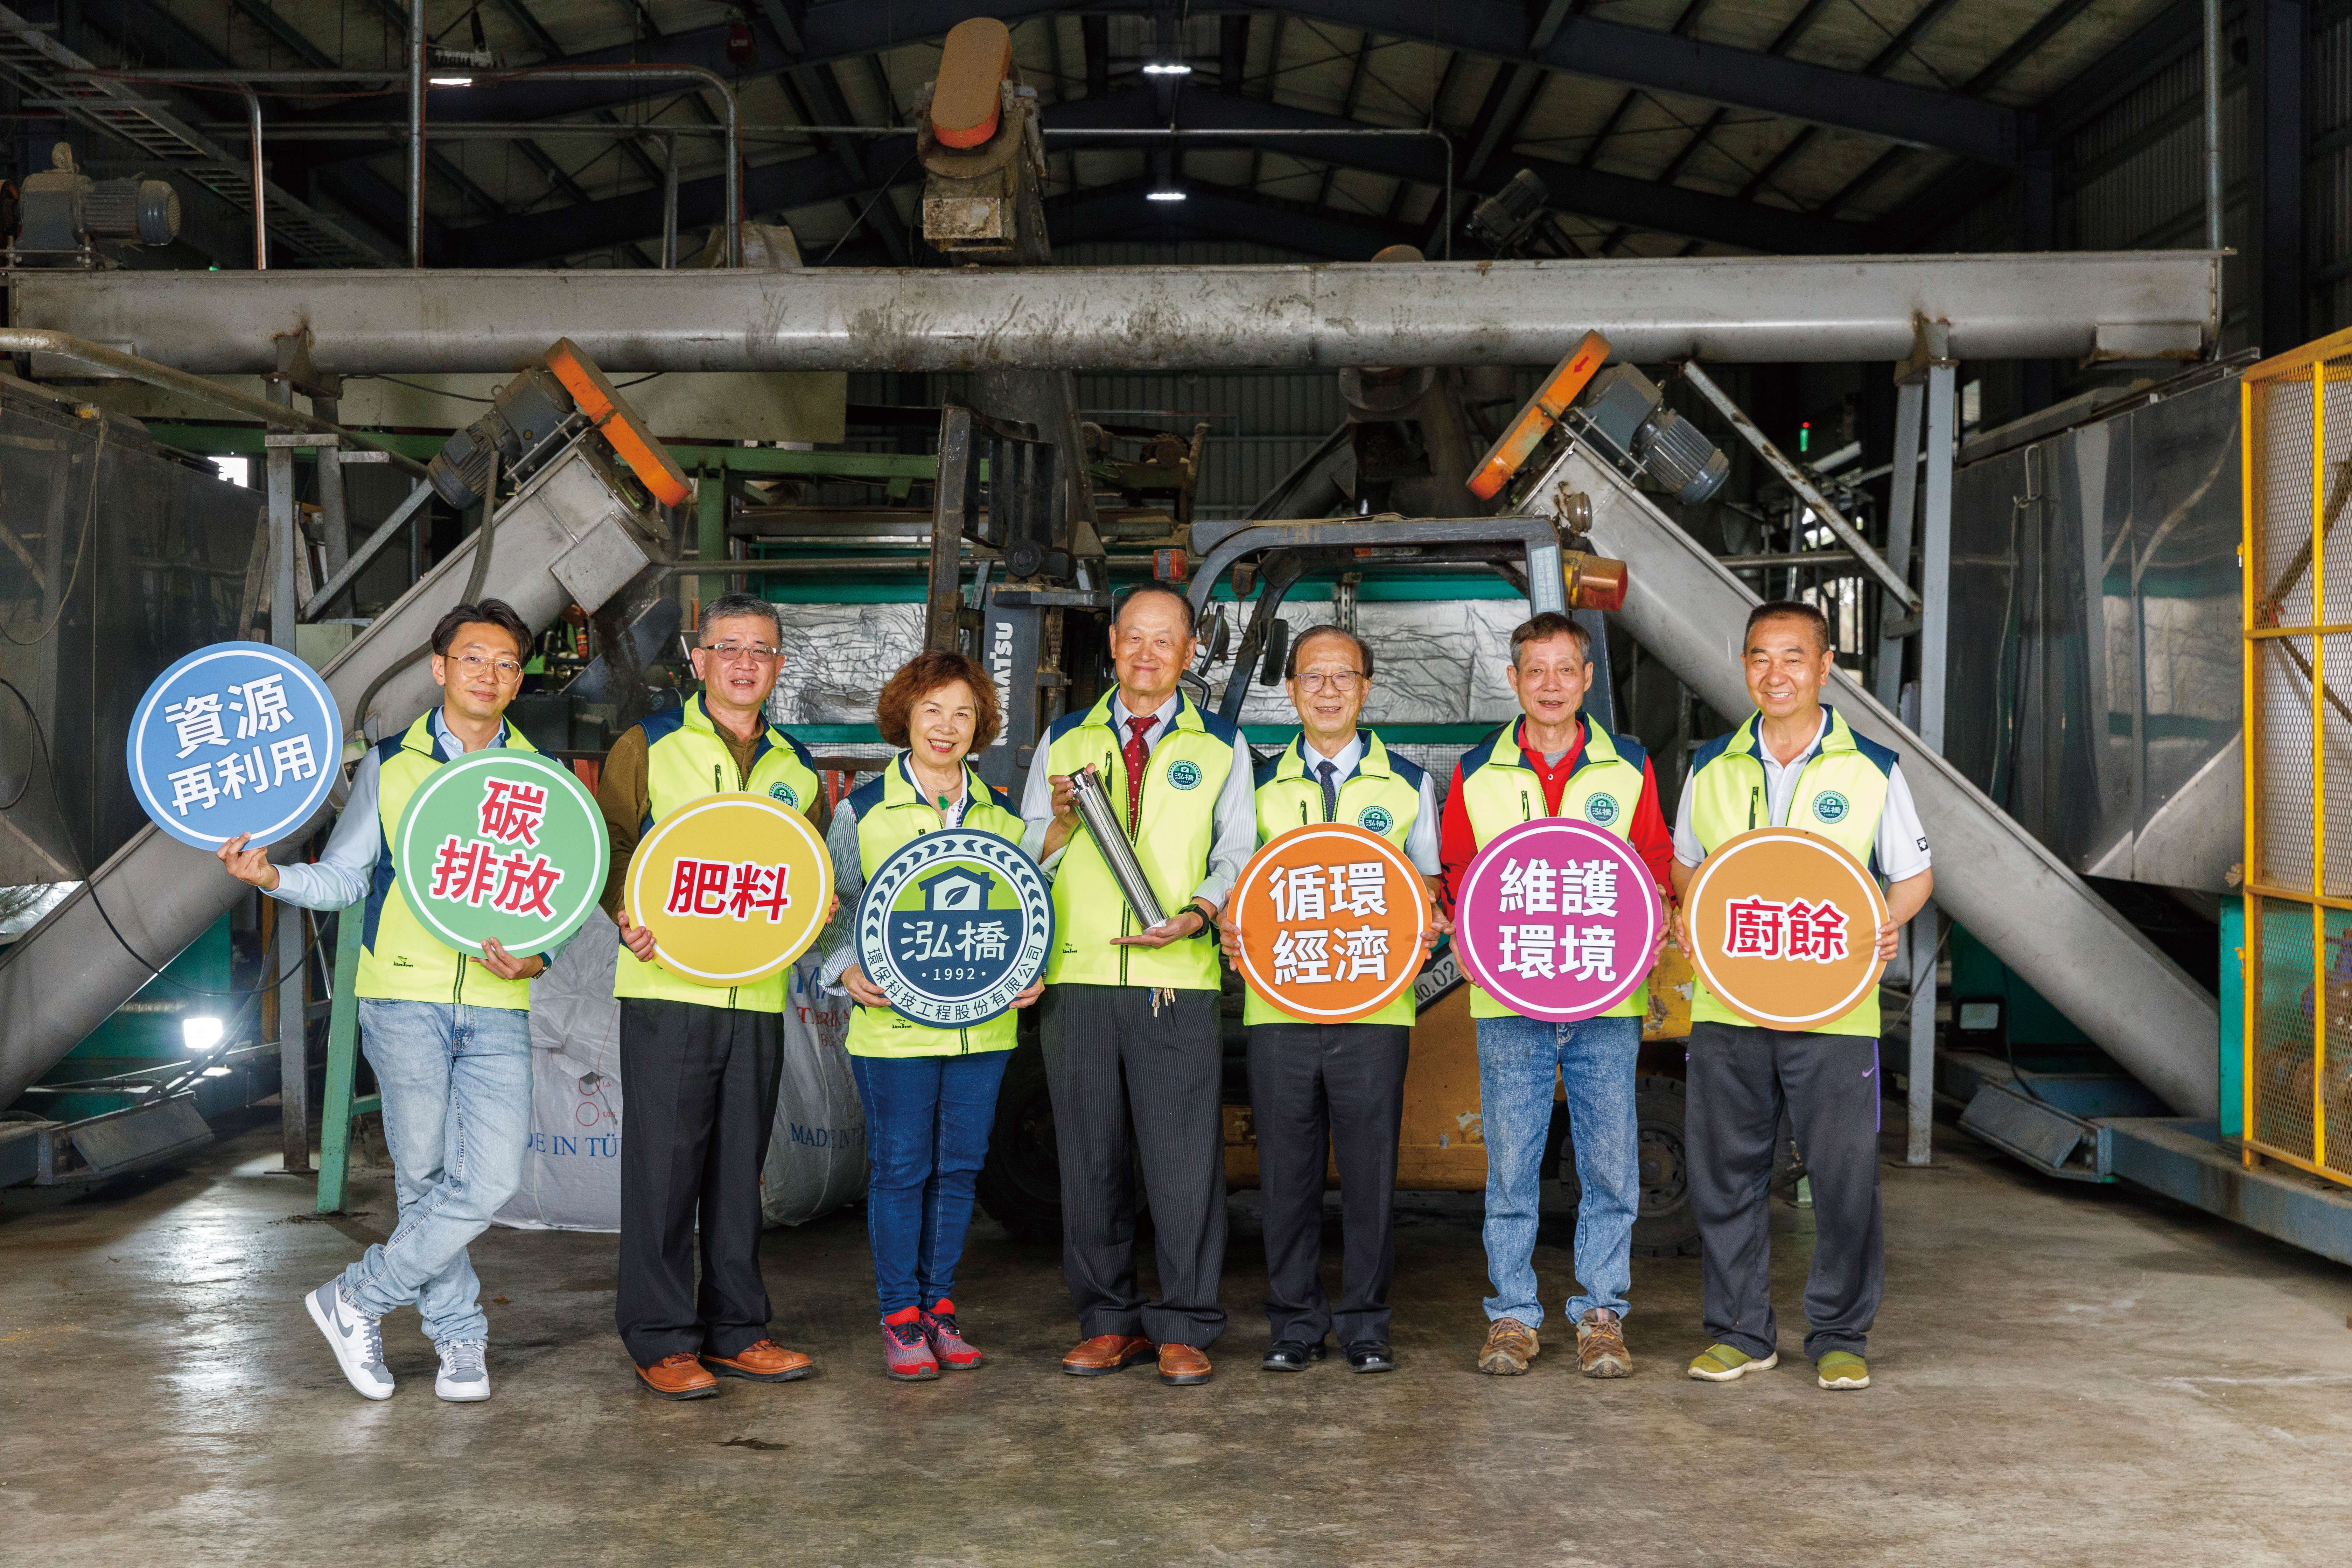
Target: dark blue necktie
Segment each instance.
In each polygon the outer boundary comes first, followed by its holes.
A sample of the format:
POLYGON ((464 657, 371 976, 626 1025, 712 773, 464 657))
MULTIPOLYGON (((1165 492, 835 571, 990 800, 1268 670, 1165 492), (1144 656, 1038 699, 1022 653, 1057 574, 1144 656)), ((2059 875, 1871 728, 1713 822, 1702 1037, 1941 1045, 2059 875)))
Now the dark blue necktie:
POLYGON ((1336 819, 1338 787, 1335 778, 1335 764, 1327 759, 1319 763, 1318 770, 1320 776, 1327 822, 1336 819))

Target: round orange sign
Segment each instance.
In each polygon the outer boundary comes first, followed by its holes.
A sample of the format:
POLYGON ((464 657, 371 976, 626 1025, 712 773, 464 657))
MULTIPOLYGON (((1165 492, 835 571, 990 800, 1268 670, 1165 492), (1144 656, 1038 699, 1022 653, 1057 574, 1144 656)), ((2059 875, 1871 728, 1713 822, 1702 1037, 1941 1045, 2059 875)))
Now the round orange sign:
POLYGON ((1245 981, 1286 1013, 1317 1023, 1345 1023, 1371 1016, 1405 992, 1421 966, 1430 916, 1425 888, 1412 864, 1386 838, 1353 825, 1328 824, 1296 827, 1269 841, 1245 867, 1232 895, 1245 981))
POLYGON ((657 962, 684 979, 714 988, 744 985, 778 973, 812 945, 825 922, 833 894, 832 861, 824 845, 802 814, 764 795, 724 793, 697 799, 666 815, 640 842, 629 864, 625 901, 633 921, 655 931, 657 962))
POLYGON ((1877 932, 1887 918, 1887 907, 1876 879, 1846 850, 1825 837, 1790 828, 1761 828, 1735 837, 1715 848, 1699 868, 1684 899, 1692 963, 1713 994, 1731 1010, 1761 1027, 1805 1030, 1841 1017, 1872 993, 1885 966, 1875 956, 1877 932))

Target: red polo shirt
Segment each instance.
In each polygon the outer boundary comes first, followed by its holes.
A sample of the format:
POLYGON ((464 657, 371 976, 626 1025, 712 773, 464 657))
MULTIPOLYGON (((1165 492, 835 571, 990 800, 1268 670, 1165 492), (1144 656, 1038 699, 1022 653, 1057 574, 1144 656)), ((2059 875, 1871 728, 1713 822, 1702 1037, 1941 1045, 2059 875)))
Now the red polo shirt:
MULTIPOLYGON (((1644 756, 1640 797, 1634 807, 1629 837, 1631 846, 1648 868, 1668 904, 1674 901, 1670 868, 1674 860, 1672 837, 1662 816, 1652 763, 1644 756)), ((1463 795, 1461 763, 1457 762, 1442 813, 1440 853, 1445 898, 1449 915, 1457 897, 1460 879, 1478 848, 1463 795)), ((1566 784, 1580 759, 1584 731, 1580 725, 1570 748, 1556 765, 1547 763, 1542 754, 1521 748, 1523 764, 1538 775, 1544 792, 1548 815, 1558 816, 1566 784)))

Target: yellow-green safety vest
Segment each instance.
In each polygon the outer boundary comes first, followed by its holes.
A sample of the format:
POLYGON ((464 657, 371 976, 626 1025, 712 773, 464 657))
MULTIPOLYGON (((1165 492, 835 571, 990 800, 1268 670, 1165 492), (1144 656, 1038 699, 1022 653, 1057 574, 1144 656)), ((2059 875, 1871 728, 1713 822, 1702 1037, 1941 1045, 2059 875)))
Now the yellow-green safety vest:
MULTIPOLYGON (((885 859, 906 844, 945 825, 943 812, 915 785, 903 751, 880 774, 851 792, 843 804, 855 814, 861 872, 869 880, 885 859)), ((860 1005, 854 1006, 846 1040, 846 1051, 856 1056, 903 1058, 953 1055, 1012 1049, 1016 1043, 1018 1012, 1010 1010, 974 1026, 954 1029, 931 1028, 914 1023, 892 1009, 860 1005)), ((960 827, 992 833, 1018 846, 1024 824, 1003 794, 985 783, 967 760, 965 777, 967 805, 960 827)))
MULTIPOLYGON (((385 739, 375 747, 380 767, 378 811, 381 839, 366 903, 362 949, 355 986, 356 995, 373 999, 415 1001, 528 1011, 530 1005, 530 980, 503 980, 437 938, 415 918, 396 881, 392 846, 406 805, 423 783, 446 762, 433 728, 436 708, 416 720, 404 733, 385 739)), ((524 752, 536 751, 509 721, 504 729, 504 746, 524 752)))
MULTIPOLYGON (((1304 736, 1295 737, 1279 756, 1257 767, 1255 799, 1259 846, 1297 826, 1330 820, 1353 824, 1389 839, 1402 850, 1419 816, 1424 771, 1405 758, 1392 756, 1374 731, 1362 730, 1363 751, 1355 773, 1339 784, 1337 816, 1326 817, 1322 783, 1306 770, 1304 736)), ((1288 1013, 1249 986, 1245 1001, 1244 1025, 1314 1022, 1288 1013)), ((1360 1022, 1410 1026, 1415 1019, 1415 997, 1410 984, 1398 998, 1360 1022)), ((1423 954, 1415 952, 1403 960, 1417 968, 1423 954)))
MULTIPOLYGON (((641 836, 679 806, 718 793, 765 794, 806 815, 818 798, 822 784, 808 752, 773 724, 763 726, 748 776, 740 775, 732 752, 716 731, 698 693, 680 707, 646 718, 640 725, 647 742, 647 814, 640 827, 641 836)), ((782 973, 746 985, 721 989, 695 984, 654 963, 638 961, 624 945, 617 956, 614 984, 615 997, 667 1000, 708 1006, 781 1014, 785 1005, 786 975, 782 973)))
MULTIPOLYGON (((1577 819, 1631 842, 1631 826, 1642 795, 1646 754, 1639 743, 1580 715, 1584 735, 1576 764, 1563 787, 1559 814, 1549 811, 1541 776, 1525 764, 1521 738, 1522 718, 1498 730, 1463 757, 1460 766, 1465 807, 1478 847, 1522 822, 1550 816, 1577 819)), ((1471 1008, 1473 1017, 1517 1016, 1473 981, 1471 1008)), ((1642 1016, 1648 1011, 1646 983, 1602 1016, 1642 1016)))
MULTIPOLYGON (((1250 768, 1250 756, 1237 726, 1179 694, 1178 709, 1147 759, 1134 850, 1164 913, 1172 918, 1188 905, 1205 875, 1220 795, 1234 768, 1250 768)), ((1221 987, 1220 952, 1214 930, 1155 949, 1113 945, 1112 937, 1137 934, 1141 929, 1091 836, 1082 826, 1073 833, 1053 871, 1056 931, 1055 951, 1045 975, 1047 982, 1215 991, 1221 987)), ((1084 713, 1066 715, 1051 727, 1044 761, 1051 775, 1075 775, 1083 765, 1094 764, 1115 812, 1124 820, 1129 796, 1122 742, 1111 715, 1115 689, 1084 713)))
MULTIPOLYGON (((1790 798, 1786 825, 1832 839, 1884 880, 1874 858, 1875 839, 1890 779, 1899 753, 1855 733, 1831 704, 1822 704, 1828 720, 1817 754, 1805 763, 1790 798)), ((1749 829, 1771 826, 1766 777, 1757 730, 1759 715, 1753 713, 1733 731, 1706 742, 1693 757, 1689 824, 1704 853, 1749 829)), ((1849 1012, 1801 1032, 1876 1037, 1880 1032, 1880 1008, 1875 988, 1849 1012)), ((1691 1019, 1746 1026, 1748 1021, 1728 1009, 1695 976, 1691 1019)))

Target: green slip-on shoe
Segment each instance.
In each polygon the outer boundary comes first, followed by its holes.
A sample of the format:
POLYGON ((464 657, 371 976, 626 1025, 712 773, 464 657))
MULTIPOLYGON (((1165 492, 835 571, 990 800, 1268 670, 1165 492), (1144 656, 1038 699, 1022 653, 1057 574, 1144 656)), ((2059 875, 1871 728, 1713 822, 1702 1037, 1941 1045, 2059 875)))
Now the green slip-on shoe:
POLYGON ((1693 1379, 1720 1383, 1735 1381, 1748 1373, 1769 1371, 1778 1364, 1777 1352, 1759 1359, 1727 1344, 1717 1343, 1712 1345, 1689 1364, 1686 1374, 1693 1379))
POLYGON ((1849 1352, 1832 1351, 1822 1355, 1816 1363, 1818 1386, 1826 1390, 1859 1390, 1870 1386, 1870 1375, 1864 1357, 1849 1352))

